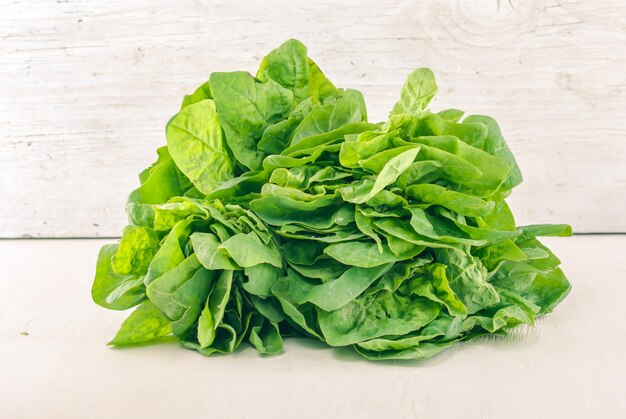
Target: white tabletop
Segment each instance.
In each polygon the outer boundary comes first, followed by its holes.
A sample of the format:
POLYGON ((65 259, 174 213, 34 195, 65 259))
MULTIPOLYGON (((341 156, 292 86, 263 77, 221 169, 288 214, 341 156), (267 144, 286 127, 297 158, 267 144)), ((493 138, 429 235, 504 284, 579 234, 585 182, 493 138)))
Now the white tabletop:
POLYGON ((519 328, 508 339, 494 338, 458 345, 423 363, 399 362, 375 363, 362 360, 347 349, 329 349, 314 341, 287 339, 282 355, 263 358, 246 345, 234 354, 207 358, 171 342, 123 350, 106 348, 105 344, 114 334, 127 313, 109 311, 92 304, 89 293, 98 248, 107 240, 0 240, 0 418, 140 418, 144 417, 279 418, 404 418, 408 417, 441 418, 551 418, 626 417, 625 305, 626 283, 626 236, 579 236, 569 239, 546 240, 560 258, 574 288, 568 298, 551 314, 538 320, 535 328, 519 328))

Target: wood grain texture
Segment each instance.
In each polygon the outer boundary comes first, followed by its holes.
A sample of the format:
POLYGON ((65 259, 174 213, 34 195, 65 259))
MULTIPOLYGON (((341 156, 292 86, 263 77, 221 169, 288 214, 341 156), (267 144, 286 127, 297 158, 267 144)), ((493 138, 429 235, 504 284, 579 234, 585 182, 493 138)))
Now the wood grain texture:
POLYGON ((626 232, 626 136, 624 95, 626 91, 626 3, 622 0, 593 1, 519 0, 480 1, 476 0, 423 1, 409 0, 276 1, 164 1, 160 0, 38 1, 1 1, 0 29, 0 237, 26 237, 117 236, 126 220, 122 209, 127 193, 137 185, 136 174, 153 160, 155 148, 164 143, 164 123, 177 111, 181 98, 205 80, 211 72, 244 69, 254 72, 262 55, 289 37, 297 37, 308 45, 310 54, 337 85, 363 90, 373 120, 385 119, 407 74, 418 65, 434 68, 441 90, 432 108, 454 107, 496 117, 525 174, 525 183, 512 195, 511 202, 520 222, 570 222, 577 232, 626 232))
POLYGON ((127 313, 105 310, 91 302, 89 294, 98 248, 105 240, 0 240, 0 416, 4 418, 225 418, 459 418, 476 419, 493 418, 528 419, 623 418, 626 414, 626 358, 622 355, 626 343, 624 294, 626 290, 624 259, 626 235, 616 236, 583 236, 545 241, 563 261, 563 268, 573 285, 571 294, 550 314, 537 320, 535 328, 519 328, 507 339, 495 338, 458 345, 423 363, 403 362, 372 363, 359 358, 348 349, 332 349, 308 340, 286 339, 284 353, 273 357, 261 357, 247 344, 231 355, 204 357, 173 342, 122 350, 106 348, 104 343, 113 337, 127 313))

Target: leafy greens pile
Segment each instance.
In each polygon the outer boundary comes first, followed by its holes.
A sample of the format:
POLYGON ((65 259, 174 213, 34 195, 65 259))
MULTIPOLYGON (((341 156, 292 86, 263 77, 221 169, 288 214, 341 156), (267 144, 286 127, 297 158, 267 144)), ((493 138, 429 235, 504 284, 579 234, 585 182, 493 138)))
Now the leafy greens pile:
POLYGON ((425 109, 437 90, 432 70, 421 68, 410 74, 386 123, 369 123, 361 92, 336 88, 307 55, 306 46, 292 39, 265 56, 255 77, 245 72, 215 73, 191 95, 185 96, 180 110, 166 125, 167 146, 157 149, 158 160, 139 175, 141 186, 130 194, 127 206, 129 221, 118 244, 104 245, 99 254, 92 295, 97 305, 120 311, 136 306, 110 345, 129 345, 174 334, 184 346, 205 354, 232 352, 244 339, 265 355, 281 352, 284 336, 307 336, 334 346, 352 345, 359 354, 371 360, 427 358, 456 343, 487 334, 503 334, 520 323, 532 324, 536 316, 550 312, 571 289, 555 255, 537 240, 537 236, 572 234, 568 225, 516 225, 505 199, 523 178, 495 120, 486 116, 464 116, 454 108, 435 113, 425 109))

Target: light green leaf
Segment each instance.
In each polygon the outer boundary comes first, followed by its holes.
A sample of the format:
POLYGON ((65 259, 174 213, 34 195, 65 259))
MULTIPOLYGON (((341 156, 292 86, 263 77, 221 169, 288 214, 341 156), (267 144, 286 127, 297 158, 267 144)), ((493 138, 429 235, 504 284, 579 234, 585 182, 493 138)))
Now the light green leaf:
POLYGON ((119 346, 148 342, 158 338, 171 334, 171 326, 169 321, 157 307, 147 299, 138 306, 122 324, 114 339, 109 342, 108 345, 119 346))
POLYGON ((280 252, 273 242, 266 244, 262 242, 256 233, 240 233, 231 237, 218 247, 219 250, 223 250, 234 260, 237 265, 245 268, 265 263, 278 267, 282 267, 282 261, 280 252))
POLYGON ((210 77, 210 84, 220 122, 226 135, 226 140, 236 159, 242 164, 251 170, 259 170, 264 156, 257 148, 257 144, 267 127, 285 118, 293 108, 293 93, 271 79, 266 82, 260 82, 246 72, 234 72, 230 73, 213 73, 210 77))
POLYGON ((234 165, 226 149, 222 134, 222 130, 213 100, 208 99, 187 106, 178 113, 168 125, 166 133, 169 152, 179 168, 192 182, 199 191, 205 194, 210 193, 224 182, 234 177, 234 165))
POLYGON ((110 244, 102 247, 99 252, 95 276, 91 292, 92 297, 94 302, 103 307, 115 310, 124 310, 132 307, 138 304, 145 299, 145 287, 141 276, 117 274, 112 267, 112 259, 116 253, 119 246, 116 244, 110 244))
POLYGON ((415 115, 420 114, 428 105, 431 100, 437 92, 437 87, 435 80, 434 73, 429 68, 420 68, 413 71, 408 77, 401 91, 400 99, 395 105, 391 114, 396 114, 407 113, 415 115))
POLYGON ((156 232, 149 228, 129 225, 124 228, 119 247, 112 259, 112 267, 115 272, 122 275, 145 275, 151 261, 158 249, 160 240, 156 232))

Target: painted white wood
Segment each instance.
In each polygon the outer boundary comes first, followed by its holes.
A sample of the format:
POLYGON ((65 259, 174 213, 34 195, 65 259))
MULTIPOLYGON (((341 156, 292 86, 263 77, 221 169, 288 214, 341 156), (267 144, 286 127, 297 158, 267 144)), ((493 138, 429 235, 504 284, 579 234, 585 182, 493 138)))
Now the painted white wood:
POLYGON ((545 240, 563 261, 563 268, 573 284, 572 292, 553 313, 537 321, 535 328, 520 328, 507 339, 495 338, 458 345, 423 363, 401 362, 375 363, 362 360, 347 349, 332 349, 308 340, 287 339, 283 354, 263 358, 247 345, 233 355, 208 357, 184 349, 174 342, 123 350, 104 347, 128 313, 105 310, 91 302, 89 293, 98 248, 105 240, 0 240, 0 416, 8 418, 189 418, 193 417, 230 418, 481 418, 617 418, 626 416, 626 360, 622 354, 626 343, 624 295, 626 291, 624 256, 626 249, 626 235, 614 236, 578 236, 571 239, 545 240))
POLYGON ((570 222, 578 232, 626 232, 626 137, 624 96, 626 89, 626 2, 619 0, 593 1, 528 0, 368 1, 263 0, 173 1, 154 0, 42 1, 1 1, 0 7, 0 237, 25 237, 118 236, 125 221, 123 206, 127 193, 137 185, 136 174, 153 160, 155 148, 164 143, 163 126, 176 111, 182 98, 215 71, 245 69, 254 72, 262 56, 285 39, 296 36, 308 45, 312 56, 337 85, 362 89, 374 121, 386 117, 408 72, 419 66, 431 66, 436 72, 441 91, 432 108, 452 107, 492 115, 499 121, 527 180, 511 197, 520 222, 570 222))

